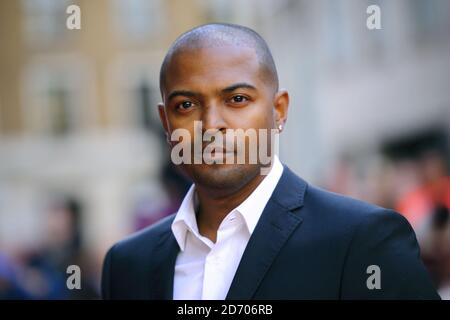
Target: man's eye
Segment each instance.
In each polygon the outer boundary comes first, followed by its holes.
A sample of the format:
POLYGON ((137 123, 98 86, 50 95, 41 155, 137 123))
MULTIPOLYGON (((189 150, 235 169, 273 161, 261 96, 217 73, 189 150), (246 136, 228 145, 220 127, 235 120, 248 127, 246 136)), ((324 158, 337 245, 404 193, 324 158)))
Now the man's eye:
POLYGON ((177 105, 177 109, 186 110, 187 110, 193 106, 193 103, 190 101, 185 101, 177 105))
POLYGON ((240 103, 244 102, 248 100, 245 96, 239 95, 235 95, 237 96, 233 96, 231 100, 234 103, 240 103))

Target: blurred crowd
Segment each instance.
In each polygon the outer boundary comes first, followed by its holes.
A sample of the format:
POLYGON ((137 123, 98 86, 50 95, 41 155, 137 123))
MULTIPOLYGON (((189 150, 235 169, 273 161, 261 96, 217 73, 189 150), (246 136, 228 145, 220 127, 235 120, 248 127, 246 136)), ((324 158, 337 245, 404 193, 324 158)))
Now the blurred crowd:
POLYGON ((16 251, 14 256, 8 256, 0 253, 0 299, 92 299, 98 297, 97 278, 91 271, 90 258, 81 248, 81 229, 80 221, 82 210, 80 203, 75 199, 60 197, 48 209, 46 220, 45 240, 31 248, 22 248, 16 251), (82 290, 68 290, 66 283, 68 275, 67 267, 74 264, 80 266, 83 273, 81 285, 82 290))

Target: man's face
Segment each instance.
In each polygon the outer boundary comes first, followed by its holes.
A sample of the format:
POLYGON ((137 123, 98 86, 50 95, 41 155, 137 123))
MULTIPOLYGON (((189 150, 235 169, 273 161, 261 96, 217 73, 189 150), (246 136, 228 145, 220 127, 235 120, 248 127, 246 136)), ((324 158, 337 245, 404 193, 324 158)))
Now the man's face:
MULTIPOLYGON (((194 121, 201 121, 203 131, 208 130, 216 130, 222 133, 225 141, 225 132, 230 129, 267 129, 270 137, 270 129, 276 128, 276 120, 284 120, 287 109, 287 92, 284 98, 285 106, 280 106, 279 100, 280 96, 271 83, 264 79, 264 74, 261 70, 256 54, 253 49, 245 47, 228 45, 220 47, 208 47, 179 51, 172 57, 166 69, 165 80, 162 86, 163 104, 159 106, 161 120, 169 136, 175 129, 184 129, 189 131, 191 139, 190 143, 194 144, 194 121)), ((246 155, 246 164, 205 164, 181 164, 182 170, 198 185, 210 188, 240 188, 260 173, 261 164, 248 164, 248 155, 246 155)), ((209 143, 205 141, 203 148, 209 143)), ((248 154, 249 146, 245 146, 248 154)))

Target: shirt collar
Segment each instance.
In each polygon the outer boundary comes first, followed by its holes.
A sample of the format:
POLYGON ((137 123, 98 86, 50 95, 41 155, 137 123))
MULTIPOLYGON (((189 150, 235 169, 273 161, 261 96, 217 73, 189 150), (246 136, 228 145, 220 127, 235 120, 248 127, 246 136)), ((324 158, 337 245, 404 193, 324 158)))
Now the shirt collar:
POLYGON ((198 232, 198 227, 196 222, 195 197, 195 185, 193 184, 188 191, 183 200, 178 211, 174 220, 171 225, 172 231, 180 247, 181 251, 184 251, 186 239, 187 232, 189 231, 195 234, 199 233, 198 232))
MULTIPOLYGON (((247 199, 246 199, 237 207, 230 212, 236 211, 240 213, 244 219, 245 223, 250 234, 252 234, 262 213, 274 190, 283 172, 283 165, 275 154, 272 167, 267 175, 247 199)), ((194 183, 190 188, 183 200, 174 220, 171 226, 172 231, 181 250, 184 251, 186 243, 187 232, 189 231, 197 237, 200 237, 196 220, 196 209, 197 205, 195 189, 194 183)))

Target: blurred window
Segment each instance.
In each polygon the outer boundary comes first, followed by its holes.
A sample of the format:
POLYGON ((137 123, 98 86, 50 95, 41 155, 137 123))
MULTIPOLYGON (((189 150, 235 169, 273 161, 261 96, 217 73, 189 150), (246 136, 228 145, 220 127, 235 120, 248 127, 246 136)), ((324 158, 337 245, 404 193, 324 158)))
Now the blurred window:
POLYGON ((39 134, 46 134, 51 136, 60 137, 77 131, 81 124, 82 111, 85 107, 81 101, 86 97, 82 93, 82 87, 83 83, 80 72, 77 66, 72 66, 69 62, 64 66, 54 65, 47 63, 33 65, 28 68, 25 73, 24 92, 24 113, 27 130, 39 134))
POLYGON ((70 107, 69 103, 70 93, 68 89, 63 86, 56 85, 48 88, 49 104, 50 130, 51 134, 56 135, 62 135, 68 133, 72 128, 71 118, 69 107, 70 107))
POLYGON ((73 1, 65 0, 22 0, 22 8, 24 12, 24 26, 25 38, 28 43, 33 46, 43 46, 58 42, 65 39, 68 32, 66 25, 67 14, 66 13, 66 9, 68 5, 73 4, 73 1))
POLYGON ((159 70, 159 66, 152 63, 152 59, 147 55, 129 55, 125 54, 118 59, 111 69, 111 80, 108 90, 111 96, 113 113, 118 122, 131 129, 154 131, 159 131, 162 127, 159 120, 157 105, 161 98, 158 87, 157 77, 152 76, 159 70))
POLYGON ((326 51, 328 55, 328 60, 333 64, 345 64, 349 55, 349 37, 346 28, 345 18, 342 5, 342 2, 328 0, 326 3, 326 10, 325 12, 326 18, 322 20, 325 25, 324 32, 324 36, 326 40, 326 51))
POLYGON ((153 90, 148 81, 143 78, 136 89, 137 106, 138 110, 137 114, 138 118, 138 122, 143 128, 147 130, 151 130, 155 125, 154 120, 152 116, 151 109, 152 107, 156 108, 153 102, 154 99, 153 94, 153 90))
POLYGON ((411 8, 412 14, 411 18, 414 22, 415 27, 416 41, 419 43, 427 43, 431 40, 432 41, 441 36, 448 37, 448 29, 446 25, 450 16, 450 6, 447 0, 430 0, 426 1, 416 0, 411 0, 411 8))
POLYGON ((163 1, 159 0, 112 0, 112 14, 115 34, 117 34, 122 41, 130 41, 137 42, 147 40, 158 35, 164 27, 164 8, 163 1))

